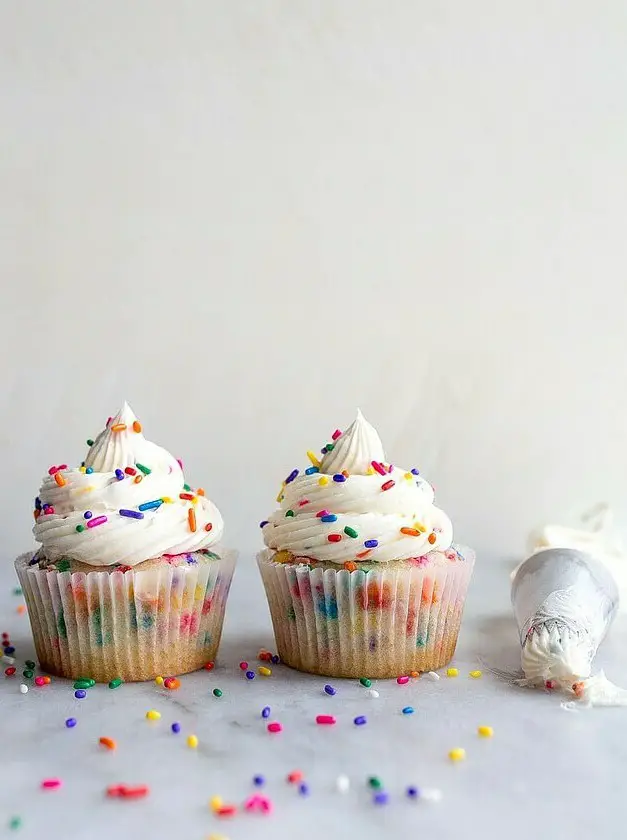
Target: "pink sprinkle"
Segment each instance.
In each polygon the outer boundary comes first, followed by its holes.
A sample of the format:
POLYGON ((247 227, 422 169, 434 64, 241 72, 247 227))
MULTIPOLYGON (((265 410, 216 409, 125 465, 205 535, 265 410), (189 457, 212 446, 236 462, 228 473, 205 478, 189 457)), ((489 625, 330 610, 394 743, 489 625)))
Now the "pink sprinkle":
POLYGON ((248 662, 244 661, 243 661, 239 663, 239 668, 244 671, 246 671, 248 668, 248 662))
POLYGON ((244 805, 244 809, 249 812, 254 811, 258 811, 264 814, 268 814, 271 813, 273 806, 271 801, 268 797, 256 794, 247 799, 244 805))
POLYGON ((282 724, 278 722, 272 722, 267 725, 267 730, 272 733, 281 732, 282 730, 282 724))
POLYGON ((317 519, 318 518, 322 518, 320 517, 325 516, 330 515, 329 511, 325 509, 320 511, 316 514, 317 519))
POLYGON ((391 473, 393 470, 393 464, 390 464, 387 470, 388 473, 391 473))
POLYGON ((108 417, 106 424, 106 427, 108 427, 111 422, 112 418, 113 417, 108 417))
POLYGON ((57 472, 60 468, 56 466, 51 466, 48 471, 48 474, 52 476, 53 475, 57 472))
POLYGON ((308 499, 304 499, 300 501, 298 503, 299 508, 300 507, 302 507, 310 503, 308 499))
POLYGON ((107 522, 108 520, 107 516, 100 516, 92 519, 88 520, 87 527, 90 528, 96 527, 103 524, 107 522))
POLYGON ((45 678, 42 676, 37 676, 34 681, 37 686, 42 686, 47 684, 45 678))
POLYGON ((55 469, 60 470, 67 470, 68 468, 67 464, 63 464, 61 465, 60 465, 55 469))
POLYGON ((338 429, 336 429, 333 434, 332 436, 332 440, 337 440, 342 434, 342 432, 338 429))
POLYGON ((371 463, 372 467, 381 475, 386 475, 386 472, 383 466, 378 462, 373 460, 371 463))
POLYGON ((46 510, 46 514, 49 515, 51 515, 55 513, 55 508, 52 506, 48 506, 46 510))
POLYGON ((58 778, 50 778, 42 781, 41 787, 45 789, 55 789, 61 787, 62 781, 58 778))
POLYGON ((409 676, 399 676, 397 679, 397 683, 400 685, 404 685, 408 683, 409 681, 409 676))
POLYGON ((332 715, 318 715, 316 718, 316 723, 320 725, 332 725, 336 723, 336 718, 332 715))
POLYGON ((182 471, 183 469, 183 463, 181 459, 176 459, 181 469, 182 471))

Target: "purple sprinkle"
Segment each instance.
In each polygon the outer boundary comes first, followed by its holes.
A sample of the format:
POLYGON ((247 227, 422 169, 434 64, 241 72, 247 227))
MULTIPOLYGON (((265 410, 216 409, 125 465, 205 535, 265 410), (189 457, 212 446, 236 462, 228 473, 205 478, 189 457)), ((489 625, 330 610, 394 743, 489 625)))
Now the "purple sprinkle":
POLYGON ((119 509, 119 515, 130 518, 139 519, 143 519, 144 515, 142 512, 133 510, 125 509, 119 509))
POLYGON ((294 469, 285 480, 285 484, 288 484, 292 482, 297 477, 299 472, 298 469, 294 469))
POLYGON ((173 722, 171 726, 171 731, 176 734, 180 732, 181 728, 181 724, 177 722, 173 722))
POLYGON ((345 482, 347 477, 340 473, 341 474, 334 474, 333 477, 333 481, 340 483, 345 482))
POLYGON ((378 540, 374 539, 369 539, 371 540, 366 540, 363 545, 367 548, 376 548, 378 545, 378 540))
POLYGON ((249 670, 245 672, 245 675, 248 680, 253 680, 255 677, 255 672, 250 670, 249 670))
POLYGON ((92 511, 86 510, 83 515, 85 519, 91 519, 93 515, 92 511))
POLYGON ((367 723, 367 718, 364 716, 358 716, 354 718, 354 724, 358 726, 359 726, 363 725, 367 723))
POLYGON ((67 728, 71 728, 75 727, 77 723, 76 719, 71 717, 71 718, 66 719, 65 724, 67 728))
POLYGON ((328 453, 326 452, 328 451, 326 446, 325 446, 321 448, 321 452, 323 455, 328 453))
POLYGON ((8 645, 9 646, 4 646, 4 652, 6 655, 10 655, 14 653, 15 651, 15 647, 8 645))
POLYGON ((336 695, 337 691, 334 687, 329 684, 325 684, 324 689, 325 693, 331 696, 336 695))
POLYGON ((420 474, 418 469, 414 468, 412 468, 411 471, 411 473, 415 475, 419 475, 420 474))
POLYGON ((262 528, 264 528, 268 523, 269 525, 269 521, 265 520, 261 522, 259 527, 262 528))
POLYGON ((253 777, 253 784, 258 787, 264 786, 265 782, 265 778, 261 775, 257 775, 253 777))
POLYGON ((124 474, 122 470, 118 468, 118 469, 115 470, 115 475, 117 480, 123 480, 124 478, 124 474))
POLYGON ((415 799, 419 797, 419 789, 413 786, 409 786, 406 790, 406 793, 409 798, 415 799))
POLYGON ((301 796, 308 796, 310 791, 309 786, 305 783, 304 782, 299 784, 298 791, 301 796))
POLYGON ((270 717, 271 711, 271 707, 267 706, 262 709, 261 714, 262 718, 266 719, 270 717))
POLYGON ((41 501, 39 497, 36 497, 35 500, 35 507, 37 510, 41 510, 42 506, 42 505, 41 501))
POLYGON ((277 654, 273 654, 275 655, 272 655, 271 660, 272 664, 276 664, 275 665, 280 663, 280 658, 277 654))
POLYGON ((87 695, 87 691, 83 689, 79 689, 74 692, 75 699, 84 699, 87 695))
POLYGON ((388 803, 389 799, 389 795, 384 791, 380 791, 374 794, 373 801, 376 805, 384 805, 388 803))

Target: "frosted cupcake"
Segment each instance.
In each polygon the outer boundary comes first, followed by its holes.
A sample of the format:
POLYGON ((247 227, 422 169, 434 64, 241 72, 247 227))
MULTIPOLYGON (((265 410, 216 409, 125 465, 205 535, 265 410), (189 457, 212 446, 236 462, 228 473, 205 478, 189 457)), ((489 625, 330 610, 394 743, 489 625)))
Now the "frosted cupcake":
POLYGON ((34 536, 42 548, 18 558, 15 565, 25 596, 41 669, 68 678, 141 680, 193 671, 214 658, 219 645, 226 601, 234 568, 234 554, 215 547, 223 533, 223 520, 218 510, 200 488, 194 490, 185 483, 181 463, 168 452, 144 438, 142 426, 126 403, 95 440, 87 440, 89 449, 81 467, 54 466, 47 472, 35 503, 34 536))
POLYGON ((278 651, 284 663, 304 671, 332 676, 363 677, 390 677, 440 668, 450 662, 455 650, 465 598, 474 562, 474 552, 452 544, 452 525, 445 513, 434 505, 434 490, 415 470, 404 470, 387 463, 378 433, 359 412, 355 421, 345 432, 335 431, 332 442, 323 447, 321 461, 311 452, 307 453, 312 465, 301 474, 296 468, 284 481, 278 499, 281 507, 260 524, 267 549, 257 558, 269 602, 278 651))

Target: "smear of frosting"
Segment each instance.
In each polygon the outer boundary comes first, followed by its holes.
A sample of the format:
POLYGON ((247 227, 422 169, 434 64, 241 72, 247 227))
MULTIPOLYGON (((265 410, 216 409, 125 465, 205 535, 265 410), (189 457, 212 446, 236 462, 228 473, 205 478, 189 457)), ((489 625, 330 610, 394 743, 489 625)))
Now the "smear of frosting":
POLYGON ((268 548, 314 559, 341 563, 352 561, 382 562, 419 557, 435 549, 446 550, 452 543, 452 525, 445 513, 434 505, 434 491, 430 484, 415 472, 387 465, 379 435, 359 411, 355 421, 326 450, 321 461, 312 456, 313 464, 302 473, 296 469, 288 476, 279 495, 280 507, 262 525, 264 541, 268 548))
POLYGON ((145 439, 141 425, 126 402, 121 410, 111 419, 90 446, 83 465, 78 468, 53 468, 44 479, 36 503, 34 534, 49 561, 67 557, 94 566, 122 564, 131 566, 162 555, 196 551, 216 543, 223 533, 223 520, 216 506, 201 493, 187 490, 181 465, 169 452, 145 439))

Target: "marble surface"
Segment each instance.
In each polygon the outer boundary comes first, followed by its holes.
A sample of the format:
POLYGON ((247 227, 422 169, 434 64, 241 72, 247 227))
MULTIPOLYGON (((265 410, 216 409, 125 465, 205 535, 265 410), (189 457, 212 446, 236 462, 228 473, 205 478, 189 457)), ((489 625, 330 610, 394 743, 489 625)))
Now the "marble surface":
MULTIPOLYGON (((252 557, 242 554, 232 591, 219 663, 214 670, 183 677, 179 691, 166 691, 153 683, 91 688, 85 701, 75 700, 71 684, 61 680, 21 695, 19 677, 0 677, 2 736, 0 752, 0 838, 73 838, 152 837, 208 838, 213 833, 232 840, 259 838, 341 838, 349 831, 364 839, 404 832, 427 837, 528 838, 532 832, 568 838, 594 832, 604 838, 620 836, 622 774, 627 757, 626 712, 617 709, 565 712, 557 695, 518 689, 492 671, 517 666, 517 638, 508 603, 508 564, 478 561, 456 659, 460 677, 432 681, 425 676, 404 687, 391 680, 373 683, 380 695, 374 699, 355 681, 334 680, 337 696, 323 694, 324 680, 275 665, 272 676, 247 682, 237 665, 242 658, 254 663, 259 646, 272 647, 270 621, 252 557), (262 773, 275 810, 270 817, 240 814, 228 820, 214 817, 207 806, 213 794, 240 805, 251 792, 253 775, 262 773), (106 799, 104 789, 113 783, 149 784, 150 795, 140 802, 106 799), (403 791, 410 784, 442 790, 441 803, 410 802, 403 791), (380 776, 390 797, 388 805, 375 806, 365 781, 370 774, 380 776), (303 770, 311 792, 305 799, 285 779, 293 769, 303 770), (266 704, 285 729, 279 735, 269 735, 259 713, 266 704), (335 727, 317 727, 313 719, 319 713, 334 713, 338 721, 335 727), (451 747, 465 747, 467 760, 455 765, 446 757, 451 747), (40 782, 54 776, 64 783, 59 790, 41 791, 40 782), (351 790, 343 794, 334 789, 339 773, 350 777, 351 790), (103 734, 117 740, 117 749, 110 753, 97 744, 103 734), (476 736, 479 723, 494 727, 494 737, 487 741, 476 736), (144 714, 151 708, 161 711, 161 721, 149 723, 144 714), (199 736, 198 750, 188 748, 185 737, 190 732, 199 736), (468 672, 480 666, 485 672, 480 680, 469 679, 468 672), (357 714, 368 716, 365 727, 352 724, 357 714), (19 830, 8 826, 13 815, 23 820, 19 830), (175 719, 183 730, 176 736, 169 728, 175 719), (65 727, 67 717, 78 719, 74 730, 65 727), (220 700, 210 694, 215 686, 224 690, 220 700), (409 717, 400 712, 407 704, 416 709, 409 717)), ((0 631, 8 631, 17 648, 18 663, 34 656, 27 616, 16 612, 22 599, 12 591, 16 584, 8 558, 0 582, 0 631)), ((611 677, 620 682, 623 627, 618 624, 599 658, 611 677)))

